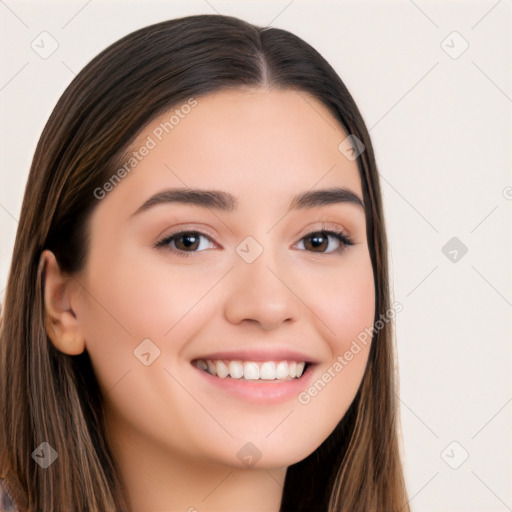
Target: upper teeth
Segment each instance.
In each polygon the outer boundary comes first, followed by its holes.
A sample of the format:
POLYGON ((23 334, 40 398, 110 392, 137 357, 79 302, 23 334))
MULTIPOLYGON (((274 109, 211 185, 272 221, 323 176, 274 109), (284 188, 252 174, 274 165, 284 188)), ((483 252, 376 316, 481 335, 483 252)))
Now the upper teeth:
POLYGON ((232 378, 238 379, 243 378, 247 380, 288 380, 292 378, 298 378, 302 376, 306 362, 286 361, 269 361, 263 362, 232 360, 231 361, 221 360, 204 360, 198 359, 194 363, 197 367, 215 376, 223 378, 230 376, 232 378))

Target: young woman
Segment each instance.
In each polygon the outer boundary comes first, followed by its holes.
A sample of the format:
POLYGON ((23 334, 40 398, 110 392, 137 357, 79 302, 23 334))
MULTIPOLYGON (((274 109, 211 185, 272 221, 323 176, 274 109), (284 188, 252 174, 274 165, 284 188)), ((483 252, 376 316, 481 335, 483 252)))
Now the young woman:
POLYGON ((166 21, 131 33, 102 52, 79 73, 57 103, 37 146, 25 192, 2 314, 0 346, 0 448, 4 509, 40 511, 409 511, 400 457, 391 321, 397 306, 390 303, 386 239, 377 169, 368 132, 354 101, 335 71, 311 46, 285 30, 258 27, 229 16, 199 15, 166 21))

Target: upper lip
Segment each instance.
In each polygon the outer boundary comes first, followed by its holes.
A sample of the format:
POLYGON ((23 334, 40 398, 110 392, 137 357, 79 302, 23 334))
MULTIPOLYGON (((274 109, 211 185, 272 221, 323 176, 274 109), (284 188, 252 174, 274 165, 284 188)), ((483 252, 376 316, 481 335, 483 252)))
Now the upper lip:
POLYGON ((257 361, 261 362, 268 361, 284 361, 286 360, 299 362, 318 363, 314 358, 295 349, 287 348, 267 348, 261 349, 255 348, 251 349, 247 348, 243 349, 219 351, 196 357, 192 360, 228 360, 251 361, 257 361))

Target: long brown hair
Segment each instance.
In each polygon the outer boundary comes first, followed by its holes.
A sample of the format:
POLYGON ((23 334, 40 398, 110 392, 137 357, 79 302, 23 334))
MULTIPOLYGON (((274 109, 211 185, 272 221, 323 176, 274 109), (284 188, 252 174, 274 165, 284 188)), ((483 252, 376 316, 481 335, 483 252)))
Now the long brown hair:
MULTIPOLYGON (((44 285, 39 259, 44 248, 54 252, 62 270, 70 274, 84 268, 90 236, 87 219, 98 202, 93 191, 104 184, 114 173, 130 143, 147 123, 177 104, 224 88, 265 87, 308 92, 326 105, 347 133, 356 136, 366 147, 357 159, 363 192, 369 249, 374 273, 376 298, 375 321, 390 309, 387 245, 377 168, 369 135, 357 106, 341 79, 321 55, 307 43, 285 30, 256 26, 233 17, 220 15, 196 15, 162 22, 130 33, 100 53, 76 77, 62 95, 47 122, 36 149, 26 187, 8 280, 0 333, 0 466, 21 508, 37 511, 128 511, 118 470, 105 437, 102 398, 87 351, 74 357, 56 350, 45 330, 44 285), (42 442, 48 442, 58 453, 57 461, 44 470, 31 455, 42 442)), ((287 469, 280 511, 327 511, 331 512, 384 511, 409 511, 401 461, 392 328, 388 322, 374 334, 365 373, 354 401, 331 435, 310 456, 287 469)))

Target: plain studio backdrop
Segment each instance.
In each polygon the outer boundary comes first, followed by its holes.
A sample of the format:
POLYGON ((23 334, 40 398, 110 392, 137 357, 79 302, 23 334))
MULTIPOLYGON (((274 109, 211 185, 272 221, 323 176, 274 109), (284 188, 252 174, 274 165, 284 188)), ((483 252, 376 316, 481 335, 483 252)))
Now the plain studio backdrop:
POLYGON ((36 142, 59 96, 82 67, 108 45, 135 29, 171 18, 195 14, 230 14, 260 25, 269 25, 291 31, 314 46, 334 67, 359 105, 373 141, 381 180, 389 239, 394 297, 404 308, 396 317, 396 340, 400 377, 400 399, 406 481, 414 512, 512 511, 512 441, 511 328, 512 292, 510 267, 512 191, 511 162, 511 1, 446 2, 421 0, 315 2, 302 0, 227 2, 218 0, 178 1, 100 1, 61 2, 1 0, 0 135, 0 301, 4 292, 25 185, 36 142))

